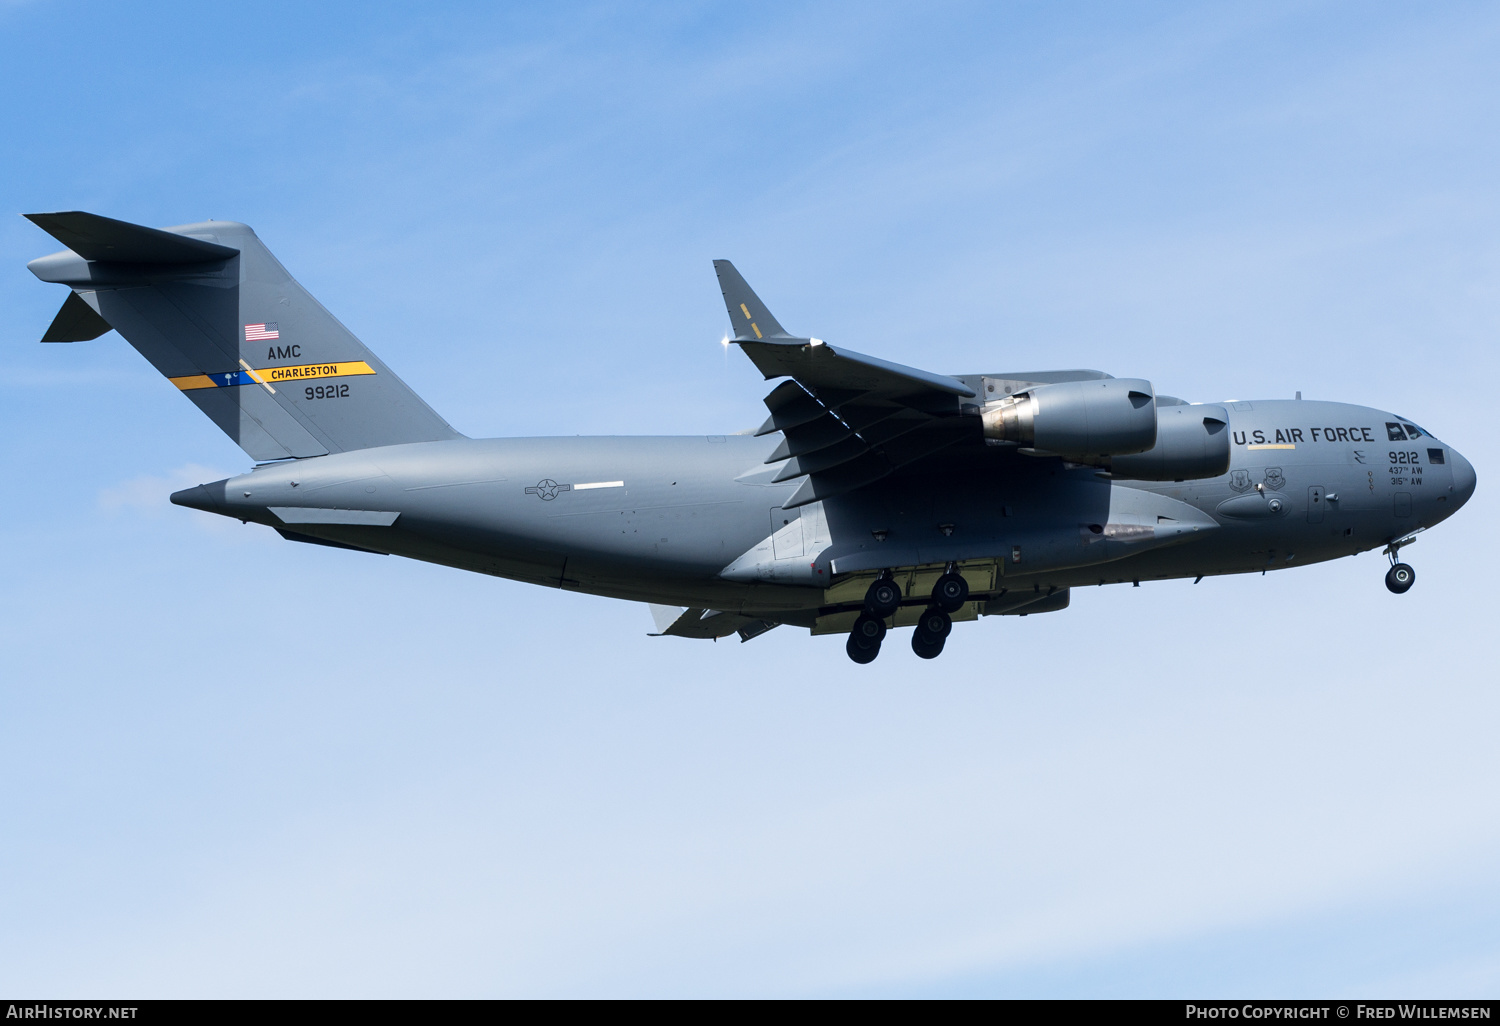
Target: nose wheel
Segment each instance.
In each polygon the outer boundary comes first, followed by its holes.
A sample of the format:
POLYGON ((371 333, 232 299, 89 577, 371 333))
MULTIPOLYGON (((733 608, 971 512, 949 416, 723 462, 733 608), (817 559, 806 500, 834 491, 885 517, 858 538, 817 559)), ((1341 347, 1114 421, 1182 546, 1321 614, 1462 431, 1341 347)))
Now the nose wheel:
POLYGON ((1385 549, 1383 553, 1389 558, 1391 565, 1385 576, 1385 585, 1393 594, 1403 594, 1411 588, 1415 580, 1415 570, 1409 565, 1399 561, 1399 550, 1416 540, 1416 531, 1412 534, 1391 542, 1385 549))

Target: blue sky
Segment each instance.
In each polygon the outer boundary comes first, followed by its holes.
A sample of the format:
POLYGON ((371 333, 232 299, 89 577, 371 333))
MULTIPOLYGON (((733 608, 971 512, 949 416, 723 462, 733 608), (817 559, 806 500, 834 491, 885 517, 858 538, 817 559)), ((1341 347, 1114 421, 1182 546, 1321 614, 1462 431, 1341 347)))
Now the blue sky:
POLYGON ((731 257, 787 327, 943 373, 1096 366, 1193 400, 1304 396, 1388 407, 1428 427, 1475 462, 1482 483, 1463 513, 1407 551, 1419 581, 1407 597, 1387 594, 1377 553, 1282 574, 1080 592, 1066 613, 961 625, 936 664, 895 649, 867 669, 850 665, 837 641, 783 628, 745 645, 652 639, 645 607, 305 545, 166 503, 171 489, 245 470, 249 461, 115 335, 72 347, 35 345, 63 295, 23 269, 53 243, 21 218, 0 219, 0 652, 0 992, 52 994, 322 996, 686 995, 1493 996, 1500 978, 1500 783, 1492 631, 1495 336, 1500 328, 1500 12, 1486 4, 486 5, 108 4, 0 2, 0 192, 13 212, 76 208, 161 226, 214 218, 248 221, 300 280, 458 428, 470 435, 720 433, 758 424, 765 387, 741 355, 721 349, 725 320, 710 260, 731 257))

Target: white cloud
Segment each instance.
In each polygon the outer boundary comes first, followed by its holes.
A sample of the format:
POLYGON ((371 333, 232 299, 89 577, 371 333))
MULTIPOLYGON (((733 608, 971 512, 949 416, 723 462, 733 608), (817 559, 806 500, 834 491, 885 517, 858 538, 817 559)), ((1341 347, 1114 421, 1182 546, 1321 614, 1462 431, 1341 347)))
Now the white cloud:
POLYGON ((189 464, 180 466, 166 475, 142 475, 101 489, 97 496, 100 510, 111 515, 130 515, 158 518, 177 508, 172 505, 169 498, 172 493, 181 489, 234 476, 235 472, 228 472, 198 464, 189 464))

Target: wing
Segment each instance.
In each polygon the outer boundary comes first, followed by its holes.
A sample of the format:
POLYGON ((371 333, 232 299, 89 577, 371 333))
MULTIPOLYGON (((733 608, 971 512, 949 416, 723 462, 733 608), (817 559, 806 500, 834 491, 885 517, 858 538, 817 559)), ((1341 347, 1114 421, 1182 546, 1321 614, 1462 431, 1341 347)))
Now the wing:
POLYGON ((963 414, 975 412, 976 391, 957 379, 881 360, 810 338, 795 337, 785 331, 728 260, 713 262, 734 331, 733 337, 766 379, 788 377, 764 399, 771 414, 756 435, 782 432, 783 441, 765 462, 785 464, 775 480, 808 477, 784 506, 790 508, 841 494, 883 478, 901 467, 966 438, 979 439, 979 420, 963 414))

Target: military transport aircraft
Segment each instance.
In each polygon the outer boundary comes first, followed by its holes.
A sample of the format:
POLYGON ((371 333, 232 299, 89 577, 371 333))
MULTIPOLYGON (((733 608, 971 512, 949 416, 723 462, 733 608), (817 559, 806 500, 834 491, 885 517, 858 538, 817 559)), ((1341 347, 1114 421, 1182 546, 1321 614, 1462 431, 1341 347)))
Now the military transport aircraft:
POLYGON ((83 342, 115 329, 257 462, 249 473, 173 493, 171 502, 271 527, 290 540, 420 559, 525 582, 650 603, 661 635, 749 640, 782 623, 844 636, 854 662, 872 662, 890 628, 912 627, 911 648, 923 659, 938 656, 954 622, 1065 609, 1073 587, 1283 569, 1384 547, 1389 590, 1403 594, 1415 579, 1398 550, 1467 502, 1477 478, 1465 457, 1404 417, 1352 404, 1291 400, 1192 403, 1157 393, 1149 381, 1084 370, 945 375, 899 365, 785 331, 728 260, 714 263, 736 342, 767 379, 782 379, 764 399, 770 415, 757 431, 711 436, 470 439, 452 428, 286 272, 246 224, 213 221, 158 230, 80 212, 26 215, 68 249, 30 262, 36 277, 72 289, 42 342, 83 342))

